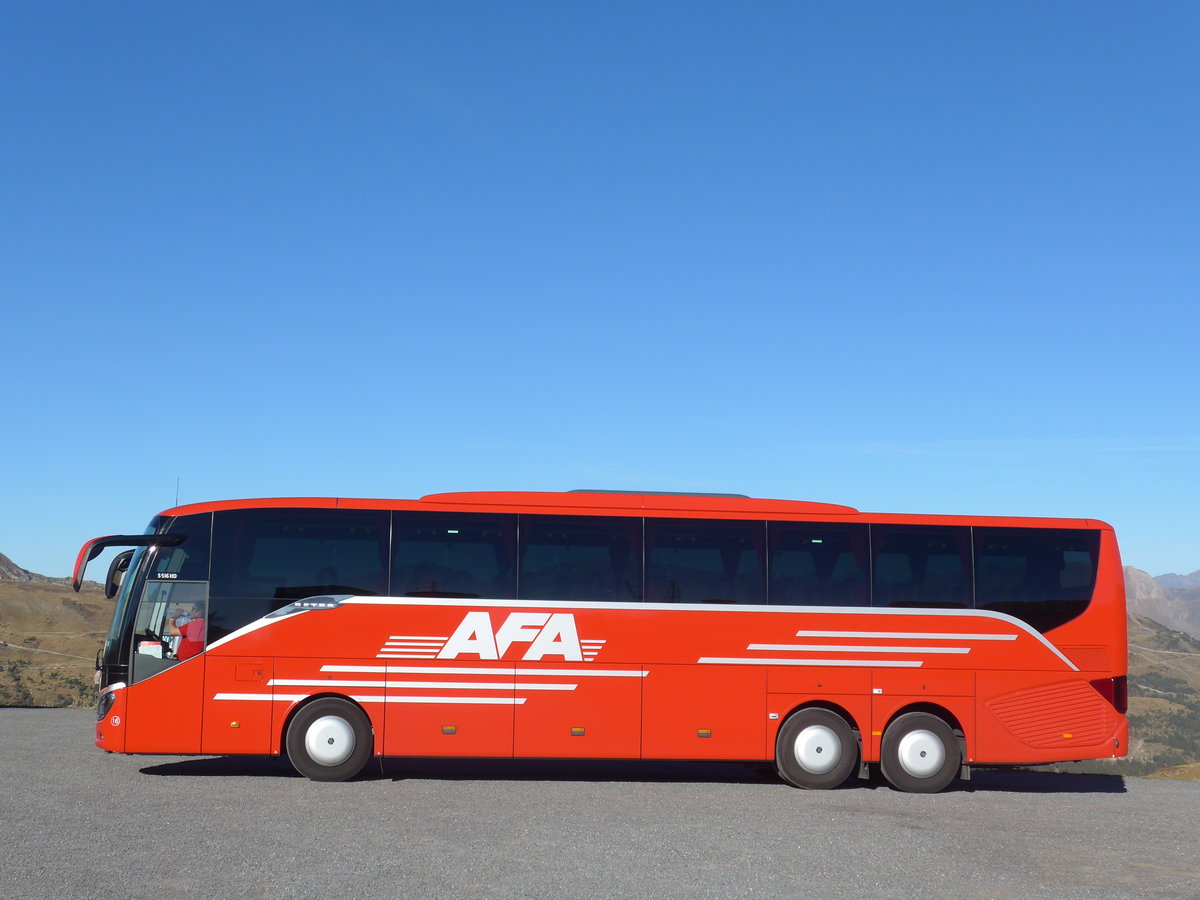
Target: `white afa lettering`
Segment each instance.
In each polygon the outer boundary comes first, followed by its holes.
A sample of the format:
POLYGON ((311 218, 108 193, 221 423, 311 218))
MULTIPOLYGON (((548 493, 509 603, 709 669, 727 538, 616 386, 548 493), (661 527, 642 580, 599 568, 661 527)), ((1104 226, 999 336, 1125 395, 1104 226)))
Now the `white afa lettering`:
POLYGON ((437 658, 452 659, 461 654, 477 654, 480 660, 498 660, 499 656, 489 614, 481 611, 472 611, 466 615, 454 633, 447 641, 437 658))
POLYGON ((516 642, 528 643, 533 642, 549 618, 549 614, 541 613, 524 613, 516 612, 509 615, 496 633, 496 648, 500 658, 504 656, 509 647, 516 642))
POLYGON ((539 660, 547 656, 561 656, 564 661, 582 661, 582 654, 573 614, 552 614, 545 625, 539 632, 526 653, 522 658, 526 660, 539 660))
POLYGON ((438 654, 438 659, 454 659, 461 655, 473 655, 482 660, 500 660, 514 644, 530 644, 521 659, 528 661, 540 660, 546 657, 561 657, 563 661, 582 661, 583 657, 573 614, 555 614, 518 612, 510 613, 497 631, 493 629, 490 613, 482 611, 472 611, 467 614, 438 654))

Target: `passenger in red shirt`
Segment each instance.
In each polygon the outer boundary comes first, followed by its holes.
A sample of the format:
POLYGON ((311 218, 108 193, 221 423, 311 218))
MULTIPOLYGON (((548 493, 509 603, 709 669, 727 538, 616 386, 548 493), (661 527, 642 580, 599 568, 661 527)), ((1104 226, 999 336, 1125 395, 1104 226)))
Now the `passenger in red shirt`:
POLYGON ((183 610, 168 618, 166 625, 166 634, 172 637, 179 636, 180 640, 175 652, 176 658, 182 661, 199 654, 205 647, 205 622, 203 607, 198 602, 186 605, 183 610), (177 624, 177 619, 182 617, 185 612, 187 617, 182 625, 177 624))

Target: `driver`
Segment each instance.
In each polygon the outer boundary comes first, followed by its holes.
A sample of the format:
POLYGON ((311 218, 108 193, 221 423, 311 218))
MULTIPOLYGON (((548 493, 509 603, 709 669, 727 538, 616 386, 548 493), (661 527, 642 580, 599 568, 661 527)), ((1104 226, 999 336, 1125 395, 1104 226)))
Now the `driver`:
POLYGON ((189 603, 166 620, 166 632, 168 636, 179 636, 180 640, 175 652, 176 658, 182 661, 199 654, 205 647, 205 622, 203 606, 199 603, 189 603))

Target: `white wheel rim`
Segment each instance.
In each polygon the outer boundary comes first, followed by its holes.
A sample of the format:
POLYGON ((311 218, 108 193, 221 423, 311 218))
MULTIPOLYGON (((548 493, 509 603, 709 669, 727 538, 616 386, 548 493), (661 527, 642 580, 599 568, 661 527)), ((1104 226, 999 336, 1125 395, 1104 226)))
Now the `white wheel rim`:
POLYGON ((944 743, 932 732, 922 728, 906 733, 899 743, 897 753, 900 764, 909 775, 920 778, 930 777, 941 769, 946 759, 946 751, 944 743))
POLYGON ((834 769, 842 757, 842 744, 835 731, 825 725, 811 725, 801 730, 795 740, 793 750, 796 761, 806 771, 816 775, 824 774, 834 769))
POLYGON ((346 761, 355 750, 355 734, 349 722, 339 716, 329 715, 318 719, 311 724, 305 734, 305 748, 308 755, 314 762, 324 766, 336 766, 346 761))

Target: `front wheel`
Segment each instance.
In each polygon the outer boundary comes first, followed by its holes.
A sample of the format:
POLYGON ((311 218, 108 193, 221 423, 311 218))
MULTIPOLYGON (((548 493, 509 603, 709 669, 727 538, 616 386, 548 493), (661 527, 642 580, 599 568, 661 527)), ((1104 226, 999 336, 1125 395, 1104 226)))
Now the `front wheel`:
POLYGON ((285 747, 289 760, 299 773, 315 781, 343 781, 353 777, 360 772, 372 754, 372 734, 369 721, 360 708, 346 700, 335 698, 324 698, 312 702, 300 709, 289 724, 285 739, 285 747))
POLYGON ((841 785, 853 770, 858 760, 858 741, 850 725, 838 713, 822 708, 810 708, 799 711, 788 718, 780 729, 776 744, 776 764, 779 775, 794 786, 807 789, 830 789, 841 785))
POLYGON ((957 737, 949 725, 939 717, 928 713, 914 712, 902 715, 889 725, 883 736, 881 747, 881 769, 888 782, 897 790, 921 793, 934 793, 942 790, 954 780, 961 765, 961 754, 957 737))

